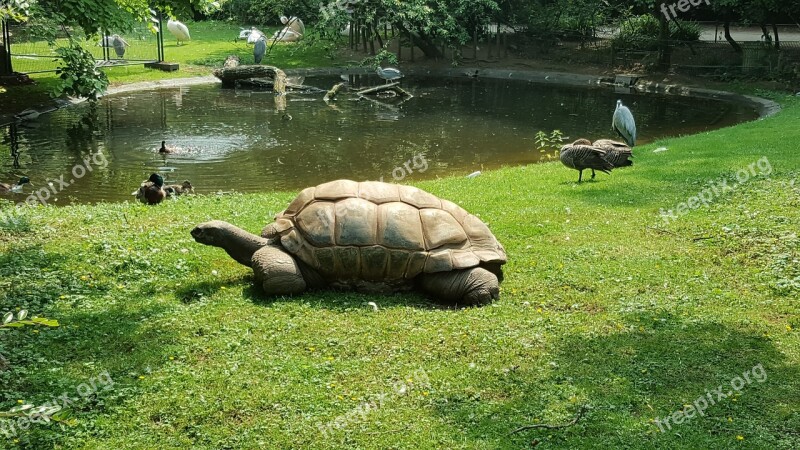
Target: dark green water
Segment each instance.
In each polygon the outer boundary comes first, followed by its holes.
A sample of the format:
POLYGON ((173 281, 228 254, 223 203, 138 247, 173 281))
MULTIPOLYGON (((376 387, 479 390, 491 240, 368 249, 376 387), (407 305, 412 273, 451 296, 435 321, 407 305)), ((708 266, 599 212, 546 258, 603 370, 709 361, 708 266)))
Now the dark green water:
MULTIPOLYGON (((537 131, 561 130, 570 141, 579 138, 614 138, 609 126, 617 97, 633 110, 639 132, 638 145, 665 136, 691 134, 754 119, 756 112, 738 105, 702 99, 645 95, 615 94, 611 90, 552 86, 516 81, 465 79, 403 79, 402 86, 415 97, 399 105, 358 99, 352 93, 342 92, 330 106, 322 101, 322 95, 289 94, 285 114, 277 110, 274 96, 268 92, 221 89, 217 84, 125 93, 104 98, 93 111, 86 103, 41 116, 35 121, 0 130, 0 181, 11 182, 26 174, 36 186, 6 198, 18 202, 53 181, 48 204, 132 200, 131 192, 152 172, 161 172, 168 183, 190 179, 198 192, 295 190, 337 178, 407 182, 535 162, 541 157, 533 142, 537 131), (178 149, 176 153, 164 156, 157 153, 161 140, 178 149), (11 148, 18 154, 16 168, 11 148)), ((327 89, 339 81, 338 77, 306 79, 305 84, 327 89)), ((381 83, 376 77, 363 77, 353 80, 359 86, 381 83)))

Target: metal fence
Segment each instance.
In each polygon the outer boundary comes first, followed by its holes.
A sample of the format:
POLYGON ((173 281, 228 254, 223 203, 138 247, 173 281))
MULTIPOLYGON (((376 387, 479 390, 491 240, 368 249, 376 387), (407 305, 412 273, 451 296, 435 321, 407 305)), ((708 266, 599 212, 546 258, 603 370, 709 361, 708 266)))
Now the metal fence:
POLYGON ((27 74, 55 71, 59 65, 59 57, 55 52, 55 48, 68 45, 67 32, 71 34, 72 38, 82 41, 82 46, 94 56, 100 66, 140 65, 146 62, 158 61, 158 45, 157 36, 144 26, 120 36, 124 44, 119 48, 124 48, 121 57, 113 46, 111 38, 93 37, 88 38, 77 30, 63 29, 53 30, 57 34, 54 43, 49 42, 41 27, 19 24, 3 23, 4 33, 3 46, 10 52, 12 69, 16 72, 27 74))
MULTIPOLYGON (((781 41, 779 50, 762 42, 738 42, 742 52, 737 52, 728 42, 679 42, 675 41, 670 43, 670 67, 676 71, 688 74, 722 73, 735 74, 749 74, 756 75, 785 73, 800 76, 800 41, 781 41)), ((650 50, 613 48, 610 57, 611 65, 615 67, 652 66, 658 63, 658 50, 650 50)))

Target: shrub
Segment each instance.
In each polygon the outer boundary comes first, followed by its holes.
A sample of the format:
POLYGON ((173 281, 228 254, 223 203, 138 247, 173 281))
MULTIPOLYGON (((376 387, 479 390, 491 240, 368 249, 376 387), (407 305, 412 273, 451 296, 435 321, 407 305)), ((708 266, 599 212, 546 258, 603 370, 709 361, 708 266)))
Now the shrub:
MULTIPOLYGON (((658 42, 660 31, 660 24, 657 18, 649 14, 647 15, 636 16, 626 20, 621 23, 619 32, 613 39, 613 45, 622 48, 650 50, 655 50, 658 46, 658 42)), ((669 39, 673 41, 698 41, 700 36, 700 29, 698 23, 678 20, 669 21, 669 39)))

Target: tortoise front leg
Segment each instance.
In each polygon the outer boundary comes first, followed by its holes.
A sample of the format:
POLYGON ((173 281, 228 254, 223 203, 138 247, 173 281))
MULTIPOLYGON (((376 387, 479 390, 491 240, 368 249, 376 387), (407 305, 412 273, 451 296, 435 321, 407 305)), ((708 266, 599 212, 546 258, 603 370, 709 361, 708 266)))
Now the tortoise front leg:
POLYGON ((269 295, 283 295, 298 294, 304 292, 308 286, 298 263, 293 257, 278 247, 268 245, 253 253, 251 266, 254 272, 255 282, 261 285, 265 293, 269 295))
POLYGON ((419 276, 419 285, 424 291, 441 300, 469 305, 487 304, 499 297, 499 282, 496 275, 485 269, 477 267, 475 268, 435 273, 424 273, 419 276))

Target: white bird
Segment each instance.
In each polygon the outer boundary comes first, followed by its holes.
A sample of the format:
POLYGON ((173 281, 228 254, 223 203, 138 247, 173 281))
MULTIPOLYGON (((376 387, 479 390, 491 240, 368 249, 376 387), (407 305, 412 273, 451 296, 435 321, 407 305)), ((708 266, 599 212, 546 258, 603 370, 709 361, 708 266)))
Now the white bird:
POLYGON ((374 302, 368 302, 367 304, 368 306, 372 306, 373 310, 374 311, 378 311, 379 309, 378 305, 374 302))
POLYGON ((302 37, 302 35, 286 27, 275 32, 271 38, 271 39, 276 40, 282 42, 294 42, 299 41, 302 37))
POLYGON ((252 29, 240 28, 240 32, 238 38, 238 40, 246 40, 251 32, 252 32, 252 29))
POLYGON ((481 171, 476 171, 466 176, 466 178, 474 178, 480 175, 481 175, 481 171))
POLYGON ((281 15, 280 19, 281 23, 291 30, 295 32, 301 36, 305 34, 305 28, 303 23, 298 17, 294 16, 290 18, 281 15))
POLYGON ((612 129, 618 133, 631 148, 635 145, 636 135, 636 126, 634 118, 631 112, 627 107, 623 105, 621 100, 617 100, 616 107, 612 119, 612 129))
POLYGON ((177 45, 180 45, 181 41, 187 41, 191 39, 189 31, 186 25, 180 22, 175 20, 169 19, 168 21, 167 28, 173 36, 175 36, 177 41, 177 45))
POLYGON ((247 40, 247 44, 255 44, 258 40, 259 39, 264 36, 263 32, 262 32, 254 27, 252 27, 246 38, 247 40))
POLYGON ((378 76, 385 80, 387 84, 391 81, 399 79, 404 76, 399 69, 391 67, 384 68, 380 67, 376 67, 376 72, 378 76))

